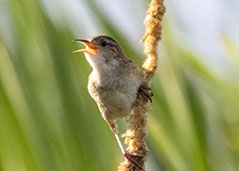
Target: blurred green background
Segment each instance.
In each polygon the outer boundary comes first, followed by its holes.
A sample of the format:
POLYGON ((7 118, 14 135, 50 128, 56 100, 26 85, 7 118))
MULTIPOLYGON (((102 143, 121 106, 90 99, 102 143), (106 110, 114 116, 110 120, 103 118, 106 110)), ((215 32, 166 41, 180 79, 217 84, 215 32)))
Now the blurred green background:
MULTIPOLYGON (((119 163, 123 158, 114 136, 101 116, 95 103, 90 97, 87 91, 87 78, 91 70, 83 55, 72 54, 80 45, 71 41, 76 38, 86 38, 100 34, 110 35, 118 41, 127 55, 140 66, 144 57, 142 46, 139 42, 144 33, 143 21, 148 1, 117 1, 119 6, 113 5, 114 1, 72 0, 68 2, 60 0, 55 1, 37 0, 0 0, 0 128, 0 171, 107 171, 116 170, 119 163), (119 13, 111 15, 110 8, 117 9, 119 13)), ((172 0, 166 3, 167 12, 164 19, 163 32, 163 39, 160 43, 159 52, 159 65, 157 73, 152 81, 152 87, 154 94, 153 101, 148 117, 148 127, 149 133, 147 141, 150 150, 146 168, 149 171, 234 171, 239 170, 239 65, 238 42, 236 42, 222 30, 217 36, 217 41, 225 53, 221 64, 216 57, 208 59, 194 47, 190 41, 183 38, 179 26, 186 29, 186 22, 178 23, 177 17, 169 17, 179 0, 172 0)), ((125 118, 120 121, 121 132, 125 131, 126 125, 125 118)), ((189 24, 194 25, 192 20, 188 20, 189 24)), ((185 33, 191 32, 185 29, 185 33)), ((237 30, 235 37, 239 35, 237 30)))

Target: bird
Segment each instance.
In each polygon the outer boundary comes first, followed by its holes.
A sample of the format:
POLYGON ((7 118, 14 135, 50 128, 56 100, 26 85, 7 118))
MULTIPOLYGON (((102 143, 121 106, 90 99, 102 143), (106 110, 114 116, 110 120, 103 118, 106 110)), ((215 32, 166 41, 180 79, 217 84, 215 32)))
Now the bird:
POLYGON ((119 136, 119 132, 117 128, 116 119, 124 117, 128 115, 132 112, 133 108, 138 97, 141 96, 146 101, 152 102, 151 98, 153 95, 150 87, 146 83, 142 74, 139 68, 131 59, 127 58, 120 46, 114 39, 109 36, 103 35, 98 35, 100 36, 95 36, 88 39, 76 39, 73 41, 82 43, 87 48, 77 50, 72 53, 84 53, 86 58, 86 59, 92 68, 92 71, 88 78, 88 90, 90 95, 96 103, 103 118, 107 123, 109 127, 114 134, 121 150, 124 156, 139 168, 141 167, 133 158, 133 156, 137 156, 137 154, 131 154, 125 150, 120 140, 119 136))

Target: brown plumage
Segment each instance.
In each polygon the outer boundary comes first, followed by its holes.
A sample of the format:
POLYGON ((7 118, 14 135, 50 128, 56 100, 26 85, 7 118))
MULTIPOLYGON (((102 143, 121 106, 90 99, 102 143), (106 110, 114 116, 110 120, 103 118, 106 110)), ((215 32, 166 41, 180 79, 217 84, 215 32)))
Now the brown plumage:
POLYGON ((110 37, 106 36, 97 36, 91 38, 87 40, 83 40, 77 39, 76 40, 86 45, 87 48, 75 51, 76 52, 84 52, 87 60, 91 66, 93 70, 89 77, 88 82, 88 90, 91 96, 97 104, 103 118, 104 118, 115 135, 123 154, 136 165, 140 167, 132 158, 132 154, 128 154, 124 149, 119 139, 117 127, 115 121, 118 117, 119 118, 126 116, 130 114, 138 96, 142 96, 146 101, 152 101, 151 96, 152 96, 151 89, 144 83, 143 76, 138 67, 134 62, 125 56, 122 50, 117 42, 110 37))

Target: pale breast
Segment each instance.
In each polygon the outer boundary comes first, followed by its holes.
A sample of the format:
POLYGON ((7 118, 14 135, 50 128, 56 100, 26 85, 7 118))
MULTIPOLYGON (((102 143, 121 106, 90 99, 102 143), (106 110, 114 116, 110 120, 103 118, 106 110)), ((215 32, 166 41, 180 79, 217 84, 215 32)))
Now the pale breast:
POLYGON ((137 92, 139 88, 142 83, 141 79, 138 76, 131 72, 131 73, 124 74, 123 75, 121 71, 113 73, 115 74, 113 78, 109 79, 107 75, 101 79, 105 79, 103 86, 99 80, 96 80, 94 73, 93 73, 89 76, 88 89, 91 96, 96 102, 101 112, 103 117, 110 120, 125 116, 129 114, 131 112, 133 104, 134 104, 137 97, 137 92))

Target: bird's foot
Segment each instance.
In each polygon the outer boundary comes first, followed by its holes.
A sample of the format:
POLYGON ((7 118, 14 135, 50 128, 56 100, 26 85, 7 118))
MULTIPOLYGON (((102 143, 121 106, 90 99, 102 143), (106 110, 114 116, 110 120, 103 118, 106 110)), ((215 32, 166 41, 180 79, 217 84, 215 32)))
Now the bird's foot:
POLYGON ((143 156, 138 154, 130 153, 125 151, 124 154, 125 157, 132 163, 141 170, 144 171, 144 168, 133 158, 138 158, 138 157, 142 158, 143 156))
POLYGON ((152 98, 151 98, 153 95, 152 91, 151 93, 151 88, 144 84, 142 85, 141 85, 138 91, 138 95, 139 93, 143 98, 144 100, 148 102, 148 101, 152 102, 152 98))

